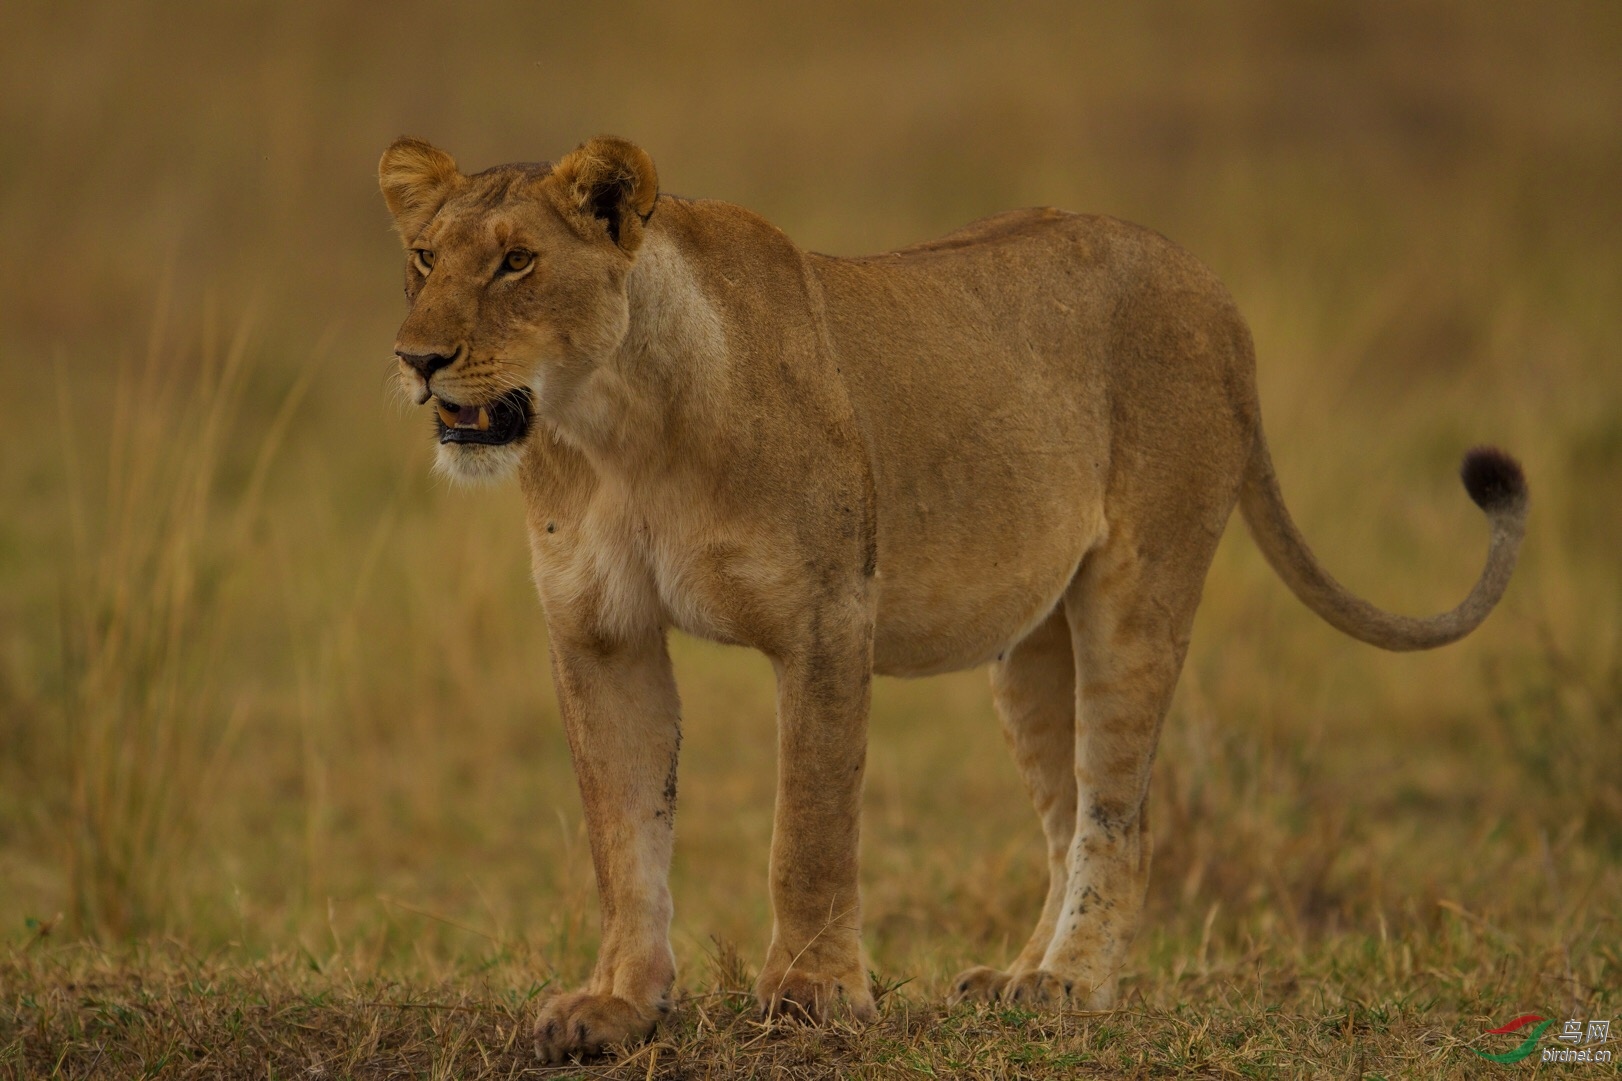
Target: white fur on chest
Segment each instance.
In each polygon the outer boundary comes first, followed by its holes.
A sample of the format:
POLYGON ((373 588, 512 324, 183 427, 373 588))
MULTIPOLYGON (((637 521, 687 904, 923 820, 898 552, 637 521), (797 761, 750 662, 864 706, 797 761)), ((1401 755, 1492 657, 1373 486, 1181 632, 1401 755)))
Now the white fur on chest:
POLYGON ((694 513, 683 513, 678 506, 651 505, 600 492, 580 521, 578 535, 566 559, 547 563, 543 591, 573 607, 586 606, 588 619, 609 637, 626 640, 672 626, 699 637, 732 644, 740 641, 735 607, 753 590, 760 573, 751 573, 753 559, 717 555, 719 551, 734 552, 736 545, 717 545, 714 531, 694 513))

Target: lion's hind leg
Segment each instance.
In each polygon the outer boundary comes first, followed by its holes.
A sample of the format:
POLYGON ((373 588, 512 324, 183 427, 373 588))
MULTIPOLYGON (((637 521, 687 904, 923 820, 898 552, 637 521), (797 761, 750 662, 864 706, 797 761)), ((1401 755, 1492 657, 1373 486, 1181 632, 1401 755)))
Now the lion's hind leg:
POLYGON ((1004 1001, 1039 1007, 1069 1004, 1098 1009, 1114 1004, 1120 968, 1141 920, 1153 847, 1146 804, 1155 749, 1186 651, 1200 590, 1218 535, 1174 516, 1148 535, 1160 543, 1145 546, 1124 527, 1086 557, 1059 610, 992 670, 997 709, 1044 827, 1051 879, 1039 925, 1009 970, 972 969, 953 980, 952 1001, 1004 1001), (1164 543, 1182 527, 1181 545, 1164 543))
POLYGON ((1026 639, 1014 646, 993 665, 991 675, 994 699, 1004 732, 1043 826, 1049 870, 1049 888, 1040 918, 1026 945, 1006 971, 982 966, 960 973, 952 982, 950 1002, 1005 1000, 1035 1005, 1069 993, 1062 983, 1039 969, 1054 936, 1069 879, 1067 860, 1076 822, 1075 723, 1076 702, 1072 635, 1061 605, 1026 639))
POLYGON ((1104 546, 1089 554, 1064 600, 1072 632, 1078 681, 1077 739, 1075 743, 1076 817, 1067 860, 1068 874, 1053 934, 1037 970, 1052 976, 1079 1005, 1098 1010, 1114 1005, 1120 969, 1141 921, 1153 849, 1148 812, 1149 784, 1157 742, 1185 656, 1202 585, 1219 533, 1201 528, 1199 519, 1168 514, 1135 537, 1130 529, 1119 529, 1104 546))

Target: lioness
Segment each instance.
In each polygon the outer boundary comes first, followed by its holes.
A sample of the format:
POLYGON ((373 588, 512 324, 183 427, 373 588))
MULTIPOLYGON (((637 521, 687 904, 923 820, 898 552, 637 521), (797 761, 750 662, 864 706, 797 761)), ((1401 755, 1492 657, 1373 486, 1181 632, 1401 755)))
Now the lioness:
POLYGON ((405 246, 408 313, 395 342, 401 380, 437 414, 438 469, 464 479, 519 476, 557 689, 589 831, 602 914, 601 952, 587 988, 548 1000, 536 1021, 537 1051, 549 1061, 647 1035, 668 1009, 675 977, 668 887, 680 729, 666 630, 757 648, 772 660, 778 680, 778 788, 769 875, 775 926, 755 994, 768 1015, 875 1014, 859 935, 858 834, 871 674, 918 676, 989 664, 999 717, 1045 831, 1051 886, 1030 940, 1006 969, 972 968, 952 982, 952 999, 1107 1007, 1143 907, 1152 844, 1145 804, 1156 742, 1184 658, 1207 567, 1236 501, 1268 561, 1304 603, 1341 631, 1388 650, 1424 649, 1456 640, 1480 624, 1506 589, 1523 533, 1528 493, 1518 464, 1493 448, 1468 453, 1461 479, 1492 525, 1486 569, 1462 605, 1431 619, 1391 615, 1348 593, 1315 560, 1284 506, 1261 427, 1251 337, 1230 296, 1207 269, 1158 234, 1115 220, 1042 209, 998 214, 938 240, 867 258, 836 258, 802 251, 767 221, 736 205, 662 195, 649 154, 620 138, 596 137, 554 164, 511 164, 464 176, 445 152, 402 137, 380 159, 380 187, 405 246))

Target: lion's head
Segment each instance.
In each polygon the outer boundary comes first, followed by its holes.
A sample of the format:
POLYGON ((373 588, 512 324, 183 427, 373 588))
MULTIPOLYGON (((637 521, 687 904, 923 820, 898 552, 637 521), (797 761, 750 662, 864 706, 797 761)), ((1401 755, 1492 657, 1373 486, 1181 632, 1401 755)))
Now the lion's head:
POLYGON ((629 326, 626 281, 657 196, 657 176, 648 154, 624 140, 604 136, 587 142, 556 164, 503 165, 470 176, 461 174, 452 158, 424 141, 401 137, 382 155, 379 182, 406 251, 405 290, 410 309, 394 343, 402 386, 418 404, 434 401, 440 469, 457 478, 478 479, 503 475, 516 464, 536 419, 556 419, 594 370, 614 354, 629 326))

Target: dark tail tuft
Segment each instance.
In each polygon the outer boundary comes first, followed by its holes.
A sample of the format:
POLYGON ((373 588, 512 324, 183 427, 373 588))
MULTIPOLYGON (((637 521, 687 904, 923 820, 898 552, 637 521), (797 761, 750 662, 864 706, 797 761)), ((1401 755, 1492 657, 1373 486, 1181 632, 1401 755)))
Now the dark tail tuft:
POLYGON ((1471 499, 1484 511, 1490 513, 1526 499, 1527 488, 1523 470, 1515 459, 1500 449, 1490 446, 1479 446, 1466 453, 1460 471, 1460 476, 1471 499))

